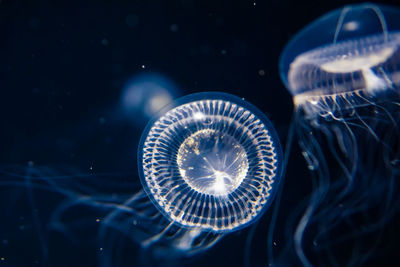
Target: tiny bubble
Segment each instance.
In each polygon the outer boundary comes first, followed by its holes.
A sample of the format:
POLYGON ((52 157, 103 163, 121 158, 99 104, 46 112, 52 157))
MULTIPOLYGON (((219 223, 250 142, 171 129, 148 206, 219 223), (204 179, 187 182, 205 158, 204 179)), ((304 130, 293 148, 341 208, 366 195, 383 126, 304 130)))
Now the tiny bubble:
POLYGON ((98 249, 101 251, 103 251, 103 248, 101 247, 98 249))
POLYGON ((219 17, 217 18, 216 19, 216 25, 218 26, 222 26, 224 23, 224 19, 223 19, 219 17))
POLYGON ((105 37, 103 40, 102 38, 101 44, 105 46, 108 46, 109 42, 105 37))
POLYGON ((141 68, 144 69, 147 67, 145 65, 141 65, 141 68))
POLYGON ((93 166, 90 166, 89 169, 92 170, 93 170, 93 166))
POLYGON ((179 28, 177 24, 171 24, 170 27, 170 31, 175 32, 176 32, 180 29, 179 28))
POLYGON ((138 25, 139 21, 139 17, 137 15, 133 14, 130 14, 126 16, 125 20, 126 24, 130 27, 136 27, 138 25))
MULTIPOLYGON (((29 27, 32 29, 37 29, 40 25, 40 20, 36 18, 31 18, 29 22, 29 27)), ((0 2, 1 4, 1 0, 0 2)))
POLYGON ((394 166, 398 165, 400 161, 400 160, 396 158, 396 159, 391 160, 390 163, 394 166))

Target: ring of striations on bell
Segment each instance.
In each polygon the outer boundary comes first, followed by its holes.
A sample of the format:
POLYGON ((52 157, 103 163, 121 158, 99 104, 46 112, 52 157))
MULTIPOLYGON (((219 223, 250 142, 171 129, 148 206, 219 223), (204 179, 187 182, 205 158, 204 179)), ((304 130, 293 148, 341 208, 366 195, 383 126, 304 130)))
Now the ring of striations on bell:
POLYGON ((279 139, 272 125, 265 115, 255 107, 242 99, 225 93, 207 92, 187 96, 178 100, 173 107, 169 107, 148 125, 141 138, 138 155, 138 162, 141 181, 146 192, 163 214, 170 220, 181 226, 215 232, 227 232, 238 229, 254 221, 271 202, 282 173, 282 153, 279 139))

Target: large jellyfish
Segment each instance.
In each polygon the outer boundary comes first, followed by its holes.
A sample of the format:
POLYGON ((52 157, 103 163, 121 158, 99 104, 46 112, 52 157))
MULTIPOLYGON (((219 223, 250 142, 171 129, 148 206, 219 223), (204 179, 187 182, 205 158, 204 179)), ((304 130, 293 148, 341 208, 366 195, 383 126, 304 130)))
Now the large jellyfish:
POLYGON ((263 113, 244 100, 228 94, 211 92, 190 95, 178 100, 173 107, 169 107, 157 118, 151 122, 143 133, 138 152, 138 163, 143 187, 158 209, 167 221, 167 226, 157 235, 145 242, 154 242, 160 240, 172 226, 179 232, 179 238, 172 238, 170 249, 187 251, 191 250, 199 237, 211 235, 216 236, 239 229, 255 221, 271 203, 282 174, 282 153, 278 137, 272 125, 263 113))
POLYGON ((380 240, 385 238, 384 227, 395 216, 399 206, 400 136, 399 128, 400 110, 399 94, 400 84, 400 10, 393 7, 366 3, 347 6, 331 12, 319 18, 307 26, 292 38, 282 53, 280 63, 281 78, 292 96, 295 107, 294 124, 298 139, 312 177, 313 190, 307 205, 303 206, 304 212, 293 232, 294 247, 298 258, 304 266, 328 264, 328 266, 363 265, 369 260, 375 249, 384 254, 380 240))

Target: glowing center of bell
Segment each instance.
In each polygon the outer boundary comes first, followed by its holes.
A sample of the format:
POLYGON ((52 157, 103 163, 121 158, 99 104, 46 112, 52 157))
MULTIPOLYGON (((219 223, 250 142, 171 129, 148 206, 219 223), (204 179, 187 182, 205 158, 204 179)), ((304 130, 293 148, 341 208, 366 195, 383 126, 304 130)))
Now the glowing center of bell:
POLYGON ((388 60, 388 58, 392 56, 395 51, 395 47, 388 47, 378 50, 373 53, 362 55, 342 56, 342 57, 326 63, 322 64, 321 68, 326 71, 335 73, 339 73, 356 71, 362 69, 369 69, 384 62, 388 60))
POLYGON ((217 130, 208 129, 204 129, 195 132, 185 139, 179 147, 177 158, 177 162, 180 174, 188 185, 193 189, 199 192, 217 196, 222 195, 226 195, 232 192, 241 184, 247 173, 249 166, 246 153, 242 145, 233 137, 217 130))

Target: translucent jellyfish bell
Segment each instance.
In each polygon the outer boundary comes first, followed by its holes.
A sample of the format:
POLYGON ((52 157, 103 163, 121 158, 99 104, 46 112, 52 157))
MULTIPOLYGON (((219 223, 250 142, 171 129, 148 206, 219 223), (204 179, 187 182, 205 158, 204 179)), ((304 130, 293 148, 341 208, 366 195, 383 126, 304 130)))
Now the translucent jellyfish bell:
MULTIPOLYGON (((287 227, 293 227, 288 230, 294 244, 296 259, 304 266, 321 266, 325 265, 350 266, 364 266, 375 255, 373 251, 383 252, 380 240, 387 241, 382 236, 386 225, 397 216, 399 199, 400 149, 400 107, 400 9, 393 7, 368 3, 364 4, 347 6, 320 17, 295 35, 283 51, 280 61, 281 78, 292 95, 295 108, 293 123, 291 129, 296 132, 299 144, 309 169, 312 182, 312 190, 306 206, 298 205, 302 215, 287 227)), ((389 238, 397 241, 398 237, 391 232, 389 238)))
POLYGON ((123 113, 133 122, 138 125, 145 123, 148 119, 152 117, 162 108, 173 101, 174 97, 180 94, 176 85, 168 77, 155 73, 145 73, 132 77, 126 82, 122 92, 120 102, 123 113))
POLYGON ((242 99, 223 93, 208 92, 190 95, 178 100, 175 106, 162 113, 160 117, 151 122, 143 133, 139 148, 138 163, 142 183, 147 193, 162 213, 171 221, 184 227, 221 233, 235 230, 254 221, 271 202, 282 172, 282 153, 278 137, 272 125, 263 113, 242 99))
POLYGON ((280 71, 282 80, 293 96, 295 105, 303 108, 307 115, 312 116, 318 114, 332 114, 337 111, 366 104, 372 98, 393 92, 398 91, 400 84, 400 10, 389 6, 384 6, 368 3, 348 6, 333 11, 319 18, 300 31, 289 43, 283 51, 280 61, 280 71))

